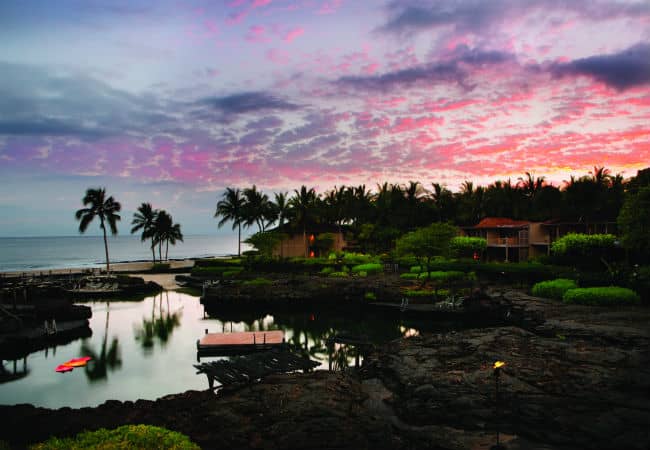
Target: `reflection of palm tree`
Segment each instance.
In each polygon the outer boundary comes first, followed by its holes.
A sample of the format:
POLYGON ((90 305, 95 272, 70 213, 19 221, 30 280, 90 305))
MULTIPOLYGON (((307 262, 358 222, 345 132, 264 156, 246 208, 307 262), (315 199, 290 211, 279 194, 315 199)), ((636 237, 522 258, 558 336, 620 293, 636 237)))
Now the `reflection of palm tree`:
POLYGON ((87 377, 91 382, 107 379, 108 369, 114 370, 121 367, 120 351, 119 346, 119 342, 117 337, 113 337, 110 346, 108 346, 108 337, 109 311, 107 307, 106 314, 105 331, 99 356, 90 345, 86 341, 82 342, 81 349, 81 354, 89 356, 93 359, 85 366, 85 373, 87 377))
POLYGON ((140 327, 135 330, 135 339, 140 342, 141 347, 148 353, 152 349, 157 338, 161 346, 165 346, 173 330, 180 325, 181 310, 170 313, 168 293, 166 291, 167 297, 167 308, 166 313, 162 307, 162 297, 163 293, 160 294, 159 305, 159 318, 155 313, 156 297, 154 297, 152 305, 152 312, 150 320, 143 318, 140 327))

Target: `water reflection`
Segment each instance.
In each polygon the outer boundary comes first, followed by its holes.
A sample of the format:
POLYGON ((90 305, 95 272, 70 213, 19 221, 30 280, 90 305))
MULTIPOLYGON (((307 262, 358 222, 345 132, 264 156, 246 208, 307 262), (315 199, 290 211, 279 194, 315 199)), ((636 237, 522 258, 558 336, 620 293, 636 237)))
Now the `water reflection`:
POLYGON ((121 367, 122 363, 120 352, 119 339, 115 336, 112 337, 110 345, 108 345, 109 320, 110 316, 110 305, 107 301, 104 334, 98 354, 88 340, 84 340, 81 345, 80 353, 85 356, 88 356, 92 358, 85 367, 84 373, 89 381, 94 382, 101 381, 107 379, 109 369, 113 371, 121 367))
POLYGON ((27 366, 27 357, 25 356, 22 360, 22 369, 18 363, 18 360, 6 360, 2 360, 0 366, 0 383, 4 383, 17 380, 27 376, 30 371, 27 366))
POLYGON ((157 339, 161 348, 165 347, 174 329, 180 326, 182 315, 182 307, 177 310, 173 313, 171 313, 169 301, 169 292, 165 291, 153 297, 152 308, 150 318, 143 317, 141 323, 135 329, 135 338, 139 343, 145 355, 152 355, 155 341, 157 339), (166 309, 163 308, 163 296, 166 300, 166 309), (158 300, 158 310, 156 307, 156 300, 158 300), (159 312, 156 318, 156 311, 159 312))

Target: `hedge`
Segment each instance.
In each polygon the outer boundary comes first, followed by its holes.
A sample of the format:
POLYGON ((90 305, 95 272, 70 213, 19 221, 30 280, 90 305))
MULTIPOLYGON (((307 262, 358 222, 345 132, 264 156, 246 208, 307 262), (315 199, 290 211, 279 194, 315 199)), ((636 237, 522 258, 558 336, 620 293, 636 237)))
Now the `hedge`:
POLYGON ((188 437, 180 433, 154 426, 146 425, 126 425, 111 430, 101 429, 94 431, 83 432, 72 438, 59 438, 53 437, 46 441, 29 447, 33 450, 70 450, 93 449, 131 449, 156 450, 161 448, 179 450, 200 450, 199 446, 190 441, 188 437))
POLYGON ((581 288, 571 289, 565 292, 562 299, 566 303, 570 303, 590 305, 636 304, 640 302, 640 297, 632 290, 627 288, 612 286, 607 287, 601 287, 581 288))
POLYGON ((267 286, 273 284, 272 280, 271 280, 264 278, 259 277, 251 280, 245 280, 242 284, 242 285, 247 286, 267 286))
POLYGON ((227 276, 226 273, 238 273, 244 270, 244 268, 240 266, 230 265, 232 266, 201 266, 192 268, 191 275, 196 276, 227 276))
POLYGON ((366 263, 357 265, 356 265, 351 268, 351 272, 354 273, 365 272, 369 274, 383 273, 383 265, 379 263, 366 263))
POLYGON ((561 278, 558 279, 540 282, 535 284, 532 289, 532 294, 541 297, 562 300, 564 293, 570 289, 574 289, 578 287, 575 281, 570 279, 561 278))
POLYGON ((451 239, 450 244, 450 249, 453 255, 471 257, 475 254, 481 255, 487 248, 487 241, 485 238, 477 237, 458 236, 451 239))

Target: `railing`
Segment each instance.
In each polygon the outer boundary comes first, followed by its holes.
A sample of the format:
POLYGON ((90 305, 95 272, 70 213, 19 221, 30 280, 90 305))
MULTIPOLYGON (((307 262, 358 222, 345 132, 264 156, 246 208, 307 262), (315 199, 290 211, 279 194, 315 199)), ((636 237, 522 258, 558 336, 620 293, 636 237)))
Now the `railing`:
POLYGON ((496 238, 488 238, 488 245, 509 246, 525 246, 529 245, 528 239, 521 239, 517 237, 500 237, 496 238))

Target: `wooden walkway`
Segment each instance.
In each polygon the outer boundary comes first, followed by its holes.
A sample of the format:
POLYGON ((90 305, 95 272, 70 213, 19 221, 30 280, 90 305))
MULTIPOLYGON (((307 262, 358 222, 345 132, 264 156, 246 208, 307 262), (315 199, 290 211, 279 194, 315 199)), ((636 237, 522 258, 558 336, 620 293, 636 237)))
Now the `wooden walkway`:
POLYGON ((320 363, 297 355, 287 350, 273 350, 244 356, 232 357, 228 359, 193 365, 197 370, 197 374, 204 374, 208 377, 209 388, 213 391, 215 380, 220 386, 236 383, 249 383, 263 378, 271 374, 301 371, 309 371, 320 365, 320 363))
POLYGON ((282 347, 285 341, 284 336, 284 332, 280 330, 253 332, 210 333, 206 333, 201 339, 197 341, 197 347, 198 357, 205 356, 213 356, 239 354, 268 350, 282 347))

